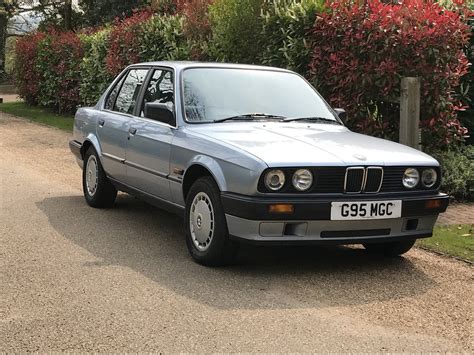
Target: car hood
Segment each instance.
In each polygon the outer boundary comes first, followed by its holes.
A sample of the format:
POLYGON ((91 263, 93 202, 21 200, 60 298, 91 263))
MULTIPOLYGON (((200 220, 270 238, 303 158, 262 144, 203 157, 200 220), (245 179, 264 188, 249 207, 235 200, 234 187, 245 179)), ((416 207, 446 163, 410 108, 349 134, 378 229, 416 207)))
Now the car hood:
POLYGON ((438 165, 437 161, 431 157, 417 150, 397 143, 352 132, 344 126, 328 124, 293 122, 289 123, 275 122, 228 122, 212 124, 192 125, 186 127, 189 131, 236 147, 262 160, 270 167, 305 166, 332 166, 365 165, 393 166, 400 165, 438 165))

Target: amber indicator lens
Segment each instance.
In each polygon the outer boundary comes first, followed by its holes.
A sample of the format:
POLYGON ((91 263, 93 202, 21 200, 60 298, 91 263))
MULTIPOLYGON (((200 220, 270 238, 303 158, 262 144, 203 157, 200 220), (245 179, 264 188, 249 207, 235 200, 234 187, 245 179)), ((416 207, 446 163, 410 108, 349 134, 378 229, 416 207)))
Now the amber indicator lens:
POLYGON ((442 206, 442 201, 440 200, 430 200, 425 203, 426 209, 434 209, 441 208, 442 206))
POLYGON ((272 204, 274 205, 269 205, 269 211, 270 213, 283 214, 292 214, 294 211, 294 206, 291 204, 272 204))

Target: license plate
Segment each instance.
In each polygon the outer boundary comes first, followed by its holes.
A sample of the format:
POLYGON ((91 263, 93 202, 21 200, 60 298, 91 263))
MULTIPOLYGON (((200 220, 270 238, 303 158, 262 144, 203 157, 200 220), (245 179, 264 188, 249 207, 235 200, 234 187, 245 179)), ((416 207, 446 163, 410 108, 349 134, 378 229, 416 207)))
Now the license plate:
POLYGON ((331 207, 331 220, 355 220, 378 219, 392 219, 401 217, 402 205, 402 200, 396 200, 394 201, 375 201, 353 202, 332 202, 331 207))

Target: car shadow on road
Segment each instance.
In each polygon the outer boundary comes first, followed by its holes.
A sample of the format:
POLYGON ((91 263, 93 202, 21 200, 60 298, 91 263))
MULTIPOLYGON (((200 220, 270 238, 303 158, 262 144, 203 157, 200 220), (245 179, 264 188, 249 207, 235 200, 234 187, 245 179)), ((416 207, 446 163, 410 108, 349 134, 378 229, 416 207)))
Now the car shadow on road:
POLYGON ((434 285, 434 281, 412 262, 406 258, 387 259, 370 255, 361 249, 342 247, 260 247, 242 246, 237 263, 231 266, 219 268, 208 268, 195 264, 188 255, 184 239, 183 223, 181 218, 162 210, 153 207, 125 194, 120 194, 114 208, 107 210, 92 209, 86 205, 82 196, 68 196, 47 198, 37 203, 40 210, 47 216, 52 227, 63 236, 96 257, 97 261, 85 263, 83 267, 99 267, 113 265, 130 268, 177 294, 218 309, 268 309, 339 306, 363 304, 413 296, 424 293, 434 285))

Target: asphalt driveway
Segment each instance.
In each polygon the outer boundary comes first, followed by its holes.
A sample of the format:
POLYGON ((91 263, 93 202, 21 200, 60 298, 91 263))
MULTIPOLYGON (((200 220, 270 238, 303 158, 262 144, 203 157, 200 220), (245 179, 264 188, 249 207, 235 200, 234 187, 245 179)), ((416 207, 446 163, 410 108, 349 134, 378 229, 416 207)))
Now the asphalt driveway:
POLYGON ((173 215, 145 204, 127 195, 120 195, 115 208, 108 210, 95 210, 86 206, 82 196, 80 171, 68 149, 68 133, 34 124, 0 113, 0 351, 84 351, 241 352, 390 351, 473 351, 474 271, 469 265, 414 249, 403 258, 388 260, 371 256, 356 248, 243 248, 238 265, 214 269, 197 266, 188 256, 183 237, 183 222, 173 215))

